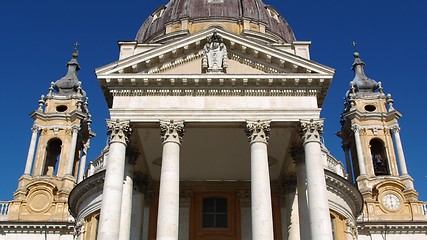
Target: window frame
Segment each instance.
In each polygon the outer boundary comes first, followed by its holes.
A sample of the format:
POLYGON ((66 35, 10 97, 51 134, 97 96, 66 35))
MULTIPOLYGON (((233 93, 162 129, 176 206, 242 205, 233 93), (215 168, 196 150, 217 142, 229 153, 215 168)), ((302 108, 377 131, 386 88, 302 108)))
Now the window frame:
POLYGON ((210 237, 215 236, 220 237, 224 239, 240 239, 240 214, 239 210, 240 208, 238 200, 236 197, 234 192, 198 192, 194 194, 191 204, 190 211, 190 240, 201 239, 207 239, 210 237), (203 228, 203 200, 210 198, 221 198, 227 200, 227 228, 203 228))

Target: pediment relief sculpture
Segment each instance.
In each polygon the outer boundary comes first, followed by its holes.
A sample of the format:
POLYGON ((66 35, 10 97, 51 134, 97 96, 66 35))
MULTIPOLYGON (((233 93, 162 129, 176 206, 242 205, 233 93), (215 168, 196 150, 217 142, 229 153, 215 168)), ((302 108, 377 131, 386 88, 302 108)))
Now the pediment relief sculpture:
POLYGON ((228 66, 227 48, 223 41, 222 37, 215 31, 211 37, 208 37, 208 42, 204 46, 204 53, 203 57, 202 62, 203 71, 207 73, 218 73, 223 72, 225 73, 228 66))

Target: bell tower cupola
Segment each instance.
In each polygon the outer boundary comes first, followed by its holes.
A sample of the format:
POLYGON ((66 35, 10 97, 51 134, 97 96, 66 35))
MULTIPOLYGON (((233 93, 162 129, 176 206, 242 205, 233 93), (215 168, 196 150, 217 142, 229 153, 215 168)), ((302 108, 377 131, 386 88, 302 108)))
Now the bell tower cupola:
POLYGON ((354 52, 355 59, 352 68, 355 74, 354 78, 350 83, 350 87, 344 99, 344 110, 341 117, 341 131, 337 134, 342 140, 346 158, 346 162, 350 179, 356 183, 365 200, 364 217, 373 220, 377 219, 400 220, 404 217, 410 219, 423 218, 421 206, 418 197, 418 193, 414 190, 413 180, 409 175, 406 165, 406 161, 400 136, 400 127, 398 121, 402 114, 394 108, 391 95, 384 93, 382 84, 368 77, 365 73, 365 64, 361 59, 358 52, 354 52))
POLYGON ((52 82, 47 94, 41 96, 38 109, 31 113, 34 123, 32 129, 32 134, 23 176, 19 179, 19 185, 11 205, 9 215, 9 220, 31 220, 68 221, 68 195, 77 182, 82 180, 86 162, 87 151, 89 147, 90 139, 95 135, 91 130, 91 116, 88 109, 88 99, 77 76, 80 67, 77 59, 77 44, 71 60, 67 63, 68 71, 66 75, 55 82, 52 82))

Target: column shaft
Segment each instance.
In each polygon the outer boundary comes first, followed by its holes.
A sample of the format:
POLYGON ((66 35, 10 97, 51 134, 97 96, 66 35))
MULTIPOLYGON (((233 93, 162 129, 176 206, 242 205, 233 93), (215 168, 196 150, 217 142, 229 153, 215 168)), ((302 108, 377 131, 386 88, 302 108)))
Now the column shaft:
POLYGON ((288 216, 287 219, 288 219, 287 223, 288 240, 300 240, 300 228, 298 207, 298 201, 297 192, 294 191, 286 193, 285 197, 286 211, 288 216))
POLYGON ((271 197, 270 182, 268 161, 267 144, 260 142, 251 143, 251 180, 252 224, 253 240, 264 240, 273 239, 273 227, 272 214, 271 197))
POLYGON ((323 120, 302 120, 301 123, 303 134, 304 147, 306 166, 307 185, 308 203, 308 207, 309 211, 311 236, 315 237, 316 240, 332 240, 332 228, 330 218, 326 183, 323 164, 321 156, 320 135, 323 130, 323 120))
POLYGON ((32 128, 32 133, 31 140, 27 156, 27 158, 24 173, 25 175, 29 175, 31 174, 31 170, 33 163, 35 151, 36 143, 37 141, 38 129, 35 127, 32 128))
POLYGON ((119 240, 122 199, 123 186, 126 150, 128 138, 131 132, 128 121, 111 121, 107 121, 110 135, 110 141, 108 163, 104 183, 99 224, 98 233, 98 240, 119 240))
POLYGON ((69 156, 67 164, 66 173, 66 175, 73 175, 74 162, 76 149, 78 133, 78 128, 74 127, 73 126, 72 133, 72 138, 70 147, 69 152, 69 156))
POLYGON ((362 148, 360 136, 360 132, 359 127, 355 125, 355 126, 352 127, 353 129, 355 140, 357 155, 359 170, 359 176, 365 176, 366 174, 366 170, 364 161, 364 157, 362 148))
POLYGON ((133 240, 142 240, 143 235, 143 231, 144 209, 144 200, 145 196, 141 189, 136 190, 138 191, 134 191, 133 195, 132 206, 132 216, 131 235, 130 239, 133 240))
POLYGON ((128 163, 125 166, 125 173, 123 185, 123 189, 121 209, 120 227, 120 231, 119 240, 129 240, 130 238, 131 224, 132 226, 131 220, 133 208, 132 210, 133 203, 132 205, 133 195, 133 165, 128 163))
POLYGON ((396 148, 401 174, 402 175, 408 175, 407 167, 406 166, 406 162, 404 154, 401 140, 400 135, 400 129, 396 128, 394 129, 393 130, 396 148))
POLYGON ((83 150, 82 151, 82 155, 79 168, 78 181, 79 184, 83 180, 86 167, 87 154, 89 147, 89 140, 84 146, 83 150))
POLYGON ((183 122, 175 122, 172 121, 168 122, 161 122, 161 131, 163 142, 163 146, 162 161, 160 182, 157 227, 157 240, 177 240, 179 231, 179 167, 180 145, 183 133, 183 122))
POLYGON ((86 163, 87 157, 87 153, 84 152, 81 159, 79 169, 78 179, 78 183, 81 183, 79 182, 83 181, 85 170, 86 163))
POLYGON ((308 230, 309 224, 309 218, 307 200, 306 172, 305 163, 303 159, 302 160, 298 160, 296 161, 297 181, 297 186, 298 208, 299 218, 300 230, 300 234, 301 240, 310 240, 310 231, 308 230))
POLYGON ((343 149, 345 154, 346 164, 348 176, 348 181, 349 179, 352 183, 354 181, 353 176, 352 165, 350 155, 349 148, 346 144, 345 147, 343 144, 343 149))
POLYGON ((273 224, 271 194, 267 146, 270 130, 270 121, 247 121, 246 129, 246 133, 250 141, 251 151, 251 203, 252 225, 252 240, 274 240, 273 224))

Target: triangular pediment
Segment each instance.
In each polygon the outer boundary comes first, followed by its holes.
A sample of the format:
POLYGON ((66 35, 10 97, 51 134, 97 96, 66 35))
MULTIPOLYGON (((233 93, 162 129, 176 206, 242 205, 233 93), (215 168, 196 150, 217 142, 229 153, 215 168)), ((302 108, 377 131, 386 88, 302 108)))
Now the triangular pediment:
POLYGON ((330 68, 309 60, 284 51, 271 46, 266 46, 253 41, 220 29, 210 29, 170 43, 156 47, 148 51, 137 54, 97 69, 96 70, 97 78, 114 78, 115 75, 154 74, 202 74, 201 61, 203 54, 203 47, 207 40, 215 31, 222 37, 224 42, 227 47, 230 66, 229 66, 226 73, 235 74, 263 74, 298 73, 321 74, 333 74, 334 70, 330 68))

